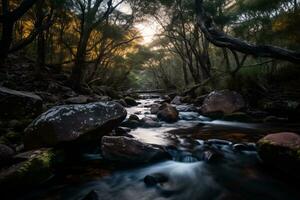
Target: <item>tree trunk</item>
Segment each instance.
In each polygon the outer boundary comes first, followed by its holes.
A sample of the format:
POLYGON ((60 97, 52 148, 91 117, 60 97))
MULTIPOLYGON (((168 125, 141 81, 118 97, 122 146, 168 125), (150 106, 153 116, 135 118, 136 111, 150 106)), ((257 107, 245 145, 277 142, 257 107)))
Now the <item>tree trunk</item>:
MULTIPOLYGON (((36 78, 40 78, 41 70, 45 65, 45 34, 43 30, 38 34, 37 39, 37 55, 35 67, 35 72, 36 78)), ((44 15, 43 6, 44 2, 39 0, 36 6, 36 20, 37 20, 36 24, 36 28, 41 27, 43 23, 44 15)))
POLYGON ((89 38, 91 33, 89 29, 85 28, 83 31, 80 41, 77 48, 77 51, 75 59, 74 66, 72 70, 71 78, 71 82, 74 89, 80 89, 82 84, 84 83, 84 76, 86 65, 85 67, 86 56, 86 52, 89 38))
POLYGON ((300 53, 290 50, 274 46, 268 45, 257 45, 251 44, 247 42, 230 36, 219 30, 215 25, 212 18, 207 13, 205 9, 203 4, 203 0, 195 0, 197 17, 198 25, 201 30, 209 42, 210 42, 216 46, 224 48, 225 47, 229 49, 243 53, 248 55, 252 55, 256 57, 267 57, 282 60, 288 61, 296 64, 300 64, 300 53))

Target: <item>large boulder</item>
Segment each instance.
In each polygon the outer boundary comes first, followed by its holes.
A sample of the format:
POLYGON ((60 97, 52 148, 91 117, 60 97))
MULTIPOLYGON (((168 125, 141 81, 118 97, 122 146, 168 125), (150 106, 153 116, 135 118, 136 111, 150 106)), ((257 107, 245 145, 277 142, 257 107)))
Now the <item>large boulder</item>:
POLYGON ((167 153, 160 147, 149 144, 146 144, 139 141, 137 139, 125 137, 103 136, 101 147, 104 158, 108 160, 120 162, 135 163, 144 163, 149 162, 155 160, 163 159, 168 157, 168 153, 167 153))
POLYGON ((175 122, 179 120, 179 113, 177 109, 169 104, 166 103, 164 104, 160 107, 160 109, 157 114, 158 119, 159 119, 166 122, 171 123, 175 122))
POLYGON ((90 141, 100 137, 109 132, 120 124, 126 117, 127 113, 124 107, 117 103, 113 102, 99 102, 95 103, 78 105, 72 105, 58 106, 51 109, 41 115, 30 124, 25 130, 24 145, 28 149, 53 146, 63 142, 77 141, 80 138, 90 141))
POLYGON ((242 96, 238 93, 233 91, 227 90, 224 90, 220 91, 215 91, 209 94, 205 99, 201 108, 202 113, 204 114, 218 112, 222 112, 226 114, 232 113, 240 110, 246 106, 245 102, 242 96))
POLYGON ((42 99, 37 95, 32 93, 20 91, 12 90, 4 87, 0 87, 0 111, 1 109, 0 116, 1 118, 10 119, 23 119, 24 117, 28 117, 30 118, 35 117, 41 113, 42 111, 42 99))
POLYGON ((292 176, 300 178, 300 174, 299 170, 300 164, 300 135, 294 133, 286 132, 281 133, 271 134, 258 141, 258 153, 263 162, 271 167, 276 170, 279 170, 287 174, 291 174, 292 176))

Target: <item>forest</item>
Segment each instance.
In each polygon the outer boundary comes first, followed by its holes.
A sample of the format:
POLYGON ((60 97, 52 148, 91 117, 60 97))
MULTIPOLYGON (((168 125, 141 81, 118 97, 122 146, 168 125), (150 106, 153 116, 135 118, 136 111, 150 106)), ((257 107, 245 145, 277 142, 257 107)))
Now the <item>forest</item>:
POLYGON ((300 199, 298 187, 300 179, 300 0, 94 0, 1 0, 0 7, 0 199, 27 199, 129 200, 186 200, 264 199, 286 200, 300 199))

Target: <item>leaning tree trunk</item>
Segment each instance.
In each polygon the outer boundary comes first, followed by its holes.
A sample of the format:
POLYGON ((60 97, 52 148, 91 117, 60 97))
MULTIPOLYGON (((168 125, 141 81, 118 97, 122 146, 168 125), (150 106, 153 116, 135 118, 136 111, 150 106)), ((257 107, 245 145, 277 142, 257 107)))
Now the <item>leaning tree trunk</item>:
POLYGON ((203 0, 195 0, 196 8, 197 19, 198 25, 201 30, 209 42, 210 42, 216 46, 224 48, 224 47, 229 49, 243 53, 248 55, 252 55, 256 57, 267 57, 276 59, 283 60, 298 64, 300 63, 300 53, 290 50, 274 46, 268 45, 254 45, 240 39, 235 38, 230 36, 219 30, 215 25, 212 18, 206 12, 203 4, 203 0))

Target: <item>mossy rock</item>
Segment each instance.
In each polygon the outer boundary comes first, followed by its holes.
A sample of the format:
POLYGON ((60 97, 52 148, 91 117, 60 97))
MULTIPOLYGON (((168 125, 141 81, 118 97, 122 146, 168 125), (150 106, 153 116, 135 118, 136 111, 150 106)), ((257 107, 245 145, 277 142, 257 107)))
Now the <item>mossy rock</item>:
POLYGON ((18 188, 22 190, 26 188, 30 188, 38 185, 45 181, 53 175, 53 166, 55 158, 55 154, 53 150, 49 149, 43 149, 23 153, 15 156, 14 159, 21 161, 16 164, 7 168, 0 170, 0 187, 2 188, 13 189, 18 188))
POLYGON ((233 113, 224 115, 223 120, 228 121, 244 122, 252 122, 255 120, 252 117, 245 113, 241 112, 235 112, 237 113, 233 113))

